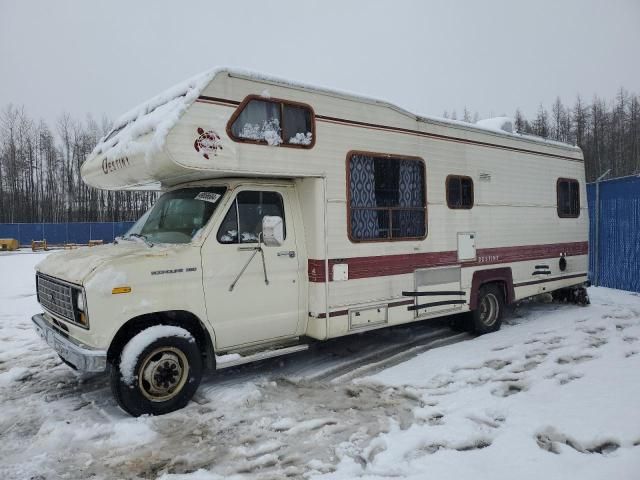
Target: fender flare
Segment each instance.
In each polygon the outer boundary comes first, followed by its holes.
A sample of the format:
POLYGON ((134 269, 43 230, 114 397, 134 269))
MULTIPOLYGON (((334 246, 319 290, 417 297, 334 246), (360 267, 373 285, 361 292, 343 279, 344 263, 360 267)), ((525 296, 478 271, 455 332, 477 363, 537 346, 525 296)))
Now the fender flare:
POLYGON ((139 315, 130 319, 118 327, 111 339, 107 352, 107 360, 112 362, 116 355, 119 355, 121 349, 127 342, 131 338, 141 331, 150 326, 161 324, 162 325, 174 325, 184 328, 194 335, 204 356, 204 364, 209 368, 215 368, 215 334, 207 328, 206 324, 197 316, 191 312, 186 310, 168 310, 139 315))
POLYGON ((515 299, 515 294, 511 267, 503 267, 494 269, 478 270, 473 273, 470 295, 469 307, 472 311, 477 308, 479 290, 484 284, 491 283, 500 283, 503 285, 505 292, 505 303, 508 304, 513 303, 515 299))

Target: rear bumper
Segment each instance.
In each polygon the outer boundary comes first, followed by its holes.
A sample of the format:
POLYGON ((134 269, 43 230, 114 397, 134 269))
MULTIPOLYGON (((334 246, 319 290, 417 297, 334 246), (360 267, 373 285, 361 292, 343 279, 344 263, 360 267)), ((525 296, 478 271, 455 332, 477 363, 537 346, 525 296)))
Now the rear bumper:
POLYGON ((88 372, 102 372, 106 370, 107 366, 107 355, 106 351, 93 349, 64 336, 60 333, 45 320, 42 314, 38 314, 32 317, 36 331, 42 339, 58 353, 63 360, 79 371, 88 372))

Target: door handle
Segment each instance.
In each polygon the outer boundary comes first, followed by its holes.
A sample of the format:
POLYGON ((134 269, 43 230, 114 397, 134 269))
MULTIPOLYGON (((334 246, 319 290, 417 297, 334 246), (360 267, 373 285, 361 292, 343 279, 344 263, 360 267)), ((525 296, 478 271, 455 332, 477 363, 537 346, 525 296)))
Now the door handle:
POLYGON ((281 251, 277 253, 277 256, 280 257, 284 257, 286 256, 290 258, 295 258, 296 254, 294 250, 293 252, 292 250, 290 251, 281 251))

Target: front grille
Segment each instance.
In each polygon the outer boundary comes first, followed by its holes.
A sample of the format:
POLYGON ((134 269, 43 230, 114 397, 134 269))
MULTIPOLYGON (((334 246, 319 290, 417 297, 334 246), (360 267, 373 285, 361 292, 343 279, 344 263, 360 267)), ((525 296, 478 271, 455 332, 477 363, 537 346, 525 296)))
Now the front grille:
POLYGON ((37 275, 37 288, 39 301, 42 306, 51 313, 56 314, 72 322, 76 322, 74 310, 74 296, 73 287, 49 277, 45 277, 39 274, 37 275))

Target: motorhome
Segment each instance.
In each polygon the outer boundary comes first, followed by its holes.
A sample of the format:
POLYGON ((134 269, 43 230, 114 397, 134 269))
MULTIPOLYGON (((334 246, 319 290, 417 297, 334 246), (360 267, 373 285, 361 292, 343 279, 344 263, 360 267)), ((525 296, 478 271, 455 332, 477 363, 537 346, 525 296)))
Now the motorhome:
POLYGON ((198 387, 204 369, 224 368, 305 349, 313 342, 467 311, 470 329, 481 335, 499 329, 504 305, 549 291, 586 302, 588 234, 583 156, 579 148, 513 132, 506 121, 477 125, 416 115, 387 102, 233 69, 213 69, 166 91, 122 116, 82 165, 83 180, 94 188, 113 190, 157 189, 163 193, 152 208, 115 244, 50 254, 36 269, 37 295, 44 312, 32 318, 38 331, 68 365, 82 371, 109 372, 113 392, 120 406, 132 415, 165 413, 185 406, 198 387))

